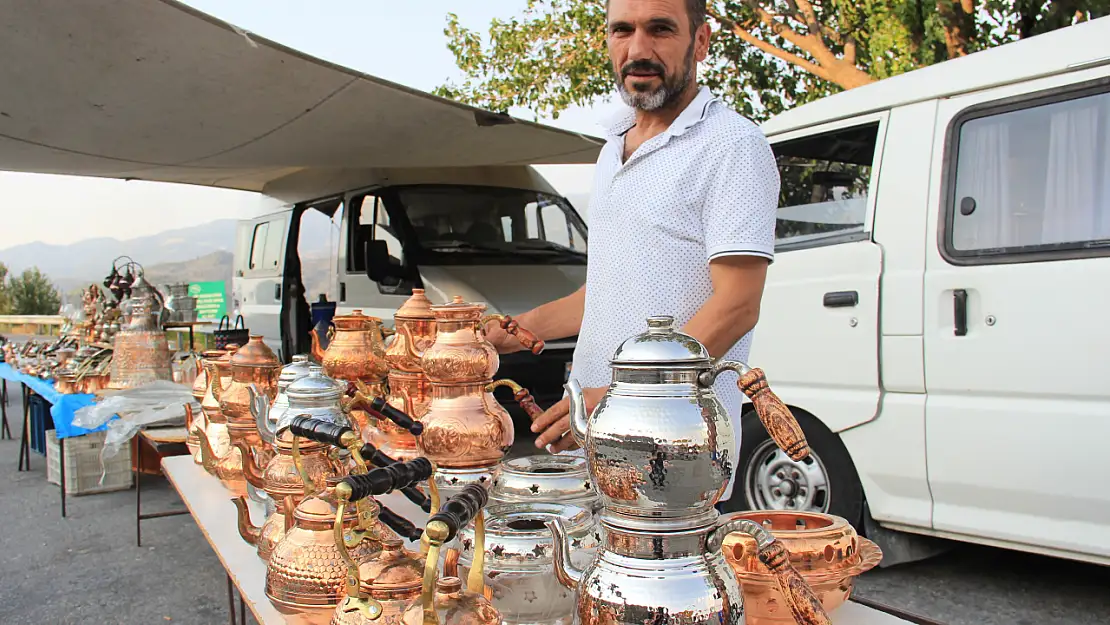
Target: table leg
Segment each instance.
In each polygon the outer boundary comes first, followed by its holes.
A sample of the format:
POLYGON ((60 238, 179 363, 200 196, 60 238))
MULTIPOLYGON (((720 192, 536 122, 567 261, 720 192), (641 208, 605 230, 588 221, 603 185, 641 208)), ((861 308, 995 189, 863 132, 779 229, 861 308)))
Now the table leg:
POLYGON ((7 412, 8 397, 7 380, 2 380, 3 385, 0 391, 0 416, 2 416, 2 420, 0 420, 0 440, 6 438, 11 441, 12 436, 10 431, 7 412))
POLYGON ((245 601, 240 591, 239 596, 239 625, 246 625, 245 612, 245 601))
POLYGON ((234 606, 234 596, 233 587, 230 575, 227 575, 227 583, 229 615, 229 625, 236 625, 234 606))
POLYGON ((61 506, 61 514, 64 519, 66 516, 66 491, 65 454, 64 450, 65 440, 64 438, 58 438, 59 448, 60 482, 61 506))
POLYGON ((191 324, 188 329, 189 331, 189 339, 190 351, 194 351, 194 328, 191 324))
POLYGON ((137 458, 136 463, 137 468, 135 477, 136 493, 136 545, 141 548, 141 499, 142 453, 142 442, 141 437, 136 437, 137 458))
POLYGON ((29 399, 29 394, 26 385, 21 383, 21 393, 23 405, 23 425, 21 435, 19 462, 18 471, 30 471, 29 446, 29 422, 30 418, 29 399), (24 463, 26 463, 26 469, 24 469, 24 463))

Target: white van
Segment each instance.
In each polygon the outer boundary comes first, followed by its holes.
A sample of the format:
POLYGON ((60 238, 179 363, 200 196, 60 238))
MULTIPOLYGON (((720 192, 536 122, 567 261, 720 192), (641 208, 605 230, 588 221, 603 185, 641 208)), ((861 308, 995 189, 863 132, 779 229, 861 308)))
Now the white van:
POLYGON ((961 58, 839 94, 782 114, 763 125, 780 163, 782 188, 775 263, 771 266, 751 357, 799 418, 815 454, 798 465, 783 457, 751 414, 746 415, 733 507, 831 511, 860 527, 866 516, 884 528, 1110 565, 1110 489, 1106 488, 1110 434, 1110 47, 1109 17, 961 58))
MULTIPOLYGON (((266 188, 265 195, 288 204, 281 211, 239 223, 231 308, 242 312, 246 326, 288 355, 308 350, 309 306, 318 294, 305 292, 297 246, 302 217, 309 211, 320 211, 339 225, 329 261, 332 295, 340 315, 358 309, 392 326, 394 313, 416 288, 423 288, 433 303, 445 303, 455 296, 487 304, 489 313, 518 314, 575 291, 585 283, 587 226, 572 206, 534 168, 524 166, 359 170, 321 179, 319 175, 292 176, 266 188)), ((499 375, 512 378, 529 389, 543 406, 561 397, 566 368, 572 357, 574 339, 550 343, 539 357, 526 353, 503 356, 499 375)))

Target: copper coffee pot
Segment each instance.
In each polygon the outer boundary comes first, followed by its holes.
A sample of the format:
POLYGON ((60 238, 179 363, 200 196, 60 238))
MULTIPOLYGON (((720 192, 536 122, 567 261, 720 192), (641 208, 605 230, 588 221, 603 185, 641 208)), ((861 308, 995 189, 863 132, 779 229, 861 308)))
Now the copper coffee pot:
POLYGON ((489 386, 499 366, 497 350, 485 338, 483 328, 488 322, 498 320, 501 326, 535 354, 542 352, 544 343, 507 315, 484 315, 485 304, 464 302, 461 297, 455 297, 452 303, 430 307, 436 319, 436 339, 423 353, 420 363, 432 387, 428 409, 421 419, 425 430, 418 440, 420 453, 435 463, 441 487, 458 487, 465 483, 490 480, 497 465, 514 442, 512 419, 492 396, 489 386))
MULTIPOLYGON (((275 453, 261 473, 254 462, 244 464, 244 475, 248 483, 266 492, 275 504, 275 509, 260 528, 251 524, 245 496, 233 499, 238 509, 238 523, 240 535, 249 543, 257 546, 259 556, 264 560, 268 559, 274 548, 284 535, 287 515, 304 499, 306 492, 316 493, 324 490, 328 478, 342 475, 339 461, 330 454, 332 447, 312 440, 297 440, 299 463, 294 460, 293 449, 295 438, 287 428, 279 432, 275 440, 275 453)), ((252 453, 242 440, 237 443, 241 453, 252 453)))
MULTIPOLYGON (((387 402, 394 407, 417 420, 421 419, 427 410, 430 399, 430 385, 419 363, 425 350, 434 342, 436 333, 435 317, 431 309, 431 301, 426 297, 424 289, 413 289, 413 295, 394 313, 395 337, 385 351, 385 357, 389 365, 387 402)), ((385 452, 403 461, 420 455, 415 438, 388 421, 379 421, 373 424, 376 429, 377 439, 371 440, 385 452)))
MULTIPOLYGON (((259 467, 265 467, 272 455, 272 448, 263 441, 251 408, 251 385, 266 398, 267 403, 272 403, 277 393, 277 383, 282 367, 281 363, 274 352, 264 343, 261 335, 252 335, 246 344, 229 357, 231 376, 230 382, 223 380, 218 367, 210 367, 209 376, 215 380, 214 386, 223 387, 217 396, 221 410, 227 421, 228 430, 233 446, 240 441, 254 451, 253 456, 259 467)), ((241 456, 238 461, 241 468, 248 460, 236 450, 230 450, 230 454, 241 456)))

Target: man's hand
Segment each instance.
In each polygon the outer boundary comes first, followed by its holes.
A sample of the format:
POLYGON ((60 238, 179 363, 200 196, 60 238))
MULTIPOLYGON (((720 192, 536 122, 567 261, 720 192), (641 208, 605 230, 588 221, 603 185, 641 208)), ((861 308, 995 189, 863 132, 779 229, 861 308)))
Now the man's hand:
POLYGON ((501 328, 499 323, 490 320, 484 327, 484 334, 487 341, 492 344, 499 354, 509 354, 517 352, 523 349, 518 339, 501 328))
MULTIPOLYGON (((542 449, 551 444, 550 453, 555 454, 568 450, 577 448, 577 443, 570 431, 569 411, 570 397, 563 399, 539 416, 532 424, 531 431, 535 433, 543 432, 535 441, 536 447, 542 449)), ((583 389, 587 414, 591 413, 605 394, 607 387, 583 389)))

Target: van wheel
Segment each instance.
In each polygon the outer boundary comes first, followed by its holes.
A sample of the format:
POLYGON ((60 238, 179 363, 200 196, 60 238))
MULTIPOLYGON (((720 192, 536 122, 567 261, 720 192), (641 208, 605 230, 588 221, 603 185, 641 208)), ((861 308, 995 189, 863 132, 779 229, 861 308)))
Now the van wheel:
POLYGON ((843 517, 856 528, 861 526, 863 503, 863 489, 851 458, 839 438, 815 418, 799 410, 793 410, 810 446, 810 455, 801 462, 794 462, 777 446, 753 411, 749 411, 742 417, 742 441, 737 475, 731 499, 722 506, 725 512, 744 510, 792 510, 823 513, 843 517))

